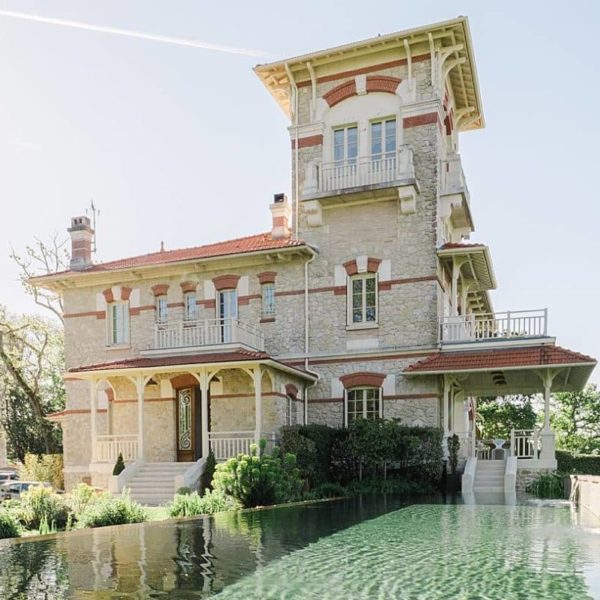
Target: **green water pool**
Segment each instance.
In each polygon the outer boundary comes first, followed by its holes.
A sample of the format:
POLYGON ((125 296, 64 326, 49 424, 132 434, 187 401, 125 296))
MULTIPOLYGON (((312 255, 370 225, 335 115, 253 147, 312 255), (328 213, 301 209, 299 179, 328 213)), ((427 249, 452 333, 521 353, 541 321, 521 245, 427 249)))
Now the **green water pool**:
POLYGON ((429 499, 414 504, 392 497, 370 497, 178 521, 80 531, 37 540, 0 543, 0 598, 162 598, 285 599, 495 599, 566 599, 600 598, 600 523, 590 517, 587 521, 568 507, 520 505, 468 505, 429 499))

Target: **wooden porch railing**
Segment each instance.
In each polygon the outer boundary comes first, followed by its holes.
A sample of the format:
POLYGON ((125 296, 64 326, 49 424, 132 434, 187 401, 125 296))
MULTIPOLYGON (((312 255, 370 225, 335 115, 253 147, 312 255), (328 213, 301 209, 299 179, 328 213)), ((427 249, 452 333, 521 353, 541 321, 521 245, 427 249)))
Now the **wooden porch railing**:
POLYGON ((125 462, 135 461, 138 457, 138 434, 127 434, 123 435, 99 435, 96 437, 95 450, 95 462, 108 462, 115 463, 119 454, 121 454, 125 462))

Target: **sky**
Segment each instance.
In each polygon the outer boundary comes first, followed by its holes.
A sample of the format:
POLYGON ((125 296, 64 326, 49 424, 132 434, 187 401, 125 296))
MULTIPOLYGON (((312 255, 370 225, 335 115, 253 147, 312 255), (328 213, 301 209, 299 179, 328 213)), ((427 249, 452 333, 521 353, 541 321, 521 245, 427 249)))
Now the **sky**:
MULTIPOLYGON (((9 249, 23 250, 35 237, 46 239, 55 232, 65 235, 71 217, 83 214, 92 199, 100 210, 97 227, 98 261, 158 251, 162 240, 168 249, 198 245, 269 230, 272 193, 290 192, 290 146, 286 117, 252 71, 253 65, 464 15, 469 16, 486 122, 485 129, 461 134, 460 147, 476 229, 470 240, 490 245, 499 288, 491 294, 495 310, 549 309, 549 331, 562 346, 600 358, 600 321, 594 316, 600 304, 600 205, 596 185, 598 169, 600 61, 597 45, 600 1, 429 0, 409 1, 307 0, 297 4, 268 1, 209 2, 197 0, 0 0, 0 201, 2 220, 0 239, 0 302, 14 312, 33 312, 36 308, 21 289, 9 249), (264 56, 173 44, 2 16, 2 11, 16 11, 46 17, 258 51, 264 56)), ((591 379, 600 383, 600 368, 591 379)))

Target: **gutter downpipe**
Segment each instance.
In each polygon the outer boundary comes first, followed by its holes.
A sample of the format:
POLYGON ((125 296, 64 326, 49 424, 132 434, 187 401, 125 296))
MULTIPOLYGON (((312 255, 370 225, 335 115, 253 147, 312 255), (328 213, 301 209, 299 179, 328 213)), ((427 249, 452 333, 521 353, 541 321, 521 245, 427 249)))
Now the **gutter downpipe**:
POLYGON ((315 382, 309 386, 304 386, 304 424, 307 424, 308 420, 308 390, 315 387, 319 381, 320 375, 309 369, 309 292, 309 264, 313 262, 317 256, 317 250, 309 245, 312 255, 304 264, 304 271, 305 287, 304 291, 305 317, 305 322, 304 326, 305 330, 305 356, 304 365, 305 371, 316 376, 315 382))
POLYGON ((294 239, 298 239, 298 232, 299 226, 298 222, 299 212, 299 179, 298 175, 299 155, 299 148, 298 103, 298 89, 292 73, 287 62, 284 66, 286 74, 288 78, 292 93, 292 100, 293 122, 294 132, 293 136, 294 154, 294 230, 294 239))

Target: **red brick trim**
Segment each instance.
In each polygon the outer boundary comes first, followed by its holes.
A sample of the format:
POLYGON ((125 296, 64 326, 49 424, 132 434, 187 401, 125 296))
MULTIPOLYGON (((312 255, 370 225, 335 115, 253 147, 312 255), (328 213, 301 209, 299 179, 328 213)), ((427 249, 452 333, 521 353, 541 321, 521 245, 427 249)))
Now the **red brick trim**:
POLYGON ((167 306, 169 308, 182 308, 185 306, 184 302, 176 302, 174 303, 168 303, 167 306))
POLYGON ((298 395, 298 387, 291 383, 289 383, 285 385, 285 391, 287 396, 289 396, 294 399, 297 399, 298 395))
POLYGON ((130 308, 129 311, 130 316, 137 316, 139 315, 141 311, 139 307, 133 307, 135 308, 130 308))
POLYGON ((182 293, 189 293, 196 292, 197 288, 197 282, 189 281, 185 281, 180 283, 180 288, 181 286, 182 293))
POLYGON ((212 299, 208 299, 210 300, 197 300, 196 304, 203 307, 207 309, 212 309, 216 308, 216 300, 212 299))
POLYGON ((318 403, 339 403, 343 402, 344 398, 309 398, 308 401, 309 404, 318 403))
POLYGON ((335 87, 323 95, 323 99, 328 103, 329 107, 332 107, 344 100, 357 94, 355 79, 352 79, 341 84, 335 87))
POLYGON ((394 94, 401 82, 401 79, 394 77, 380 75, 366 76, 366 88, 367 92, 385 92, 394 94))
POLYGON ((235 289, 241 276, 233 274, 224 275, 218 276, 212 279, 213 284, 216 290, 219 291, 230 289, 235 289))
POLYGON ((95 316, 98 318, 104 318, 105 314, 105 311, 86 311, 88 312, 72 313, 63 314, 63 318, 67 319, 71 318, 86 317, 95 316))
MULTIPOLYGON (((144 397, 144 403, 153 402, 173 402, 177 399, 174 397, 166 397, 150 398, 144 397)), ((114 404, 137 404, 138 401, 136 397, 132 399, 118 399, 114 400, 114 404)), ((198 385, 198 382, 196 380, 196 384, 189 384, 192 385, 198 385)), ((189 387, 188 385, 183 387, 189 387)))
POLYGON ((275 322, 275 318, 273 317, 264 317, 266 318, 261 318, 259 322, 262 323, 270 323, 275 322))
MULTIPOLYGON (((356 357, 342 358, 318 359, 310 359, 310 364, 313 365, 332 364, 355 363, 360 363, 368 361, 401 360, 415 358, 425 358, 439 353, 438 349, 425 352, 416 352, 403 354, 385 355, 379 354, 356 357)), ((296 367, 305 365, 303 361, 286 361, 287 365, 296 367)))
POLYGON ((419 394, 406 394, 388 395, 384 395, 384 400, 401 400, 424 399, 438 399, 441 397, 437 394, 429 393, 421 393, 419 394))
POLYGON ((126 287, 121 287, 121 300, 126 301, 128 301, 132 292, 132 288, 126 287))
POLYGON ((348 276, 350 276, 354 275, 358 273, 358 268, 356 259, 353 259, 343 263, 343 267, 344 267, 348 276))
POLYGON ((154 296, 156 297, 166 295, 170 286, 167 284, 157 284, 151 288, 154 296))
POLYGON ((170 383, 174 389, 188 387, 198 386, 199 384, 198 380, 194 376, 190 374, 183 374, 170 378, 170 383))
POLYGON ((383 382, 386 377, 386 374, 365 371, 363 372, 358 372, 345 375, 339 378, 345 389, 350 389, 350 388, 366 386, 377 387, 381 387, 383 382))
POLYGON ((373 273, 377 272, 382 261, 382 260, 378 258, 368 257, 367 264, 367 272, 373 273))
POLYGON ((267 272, 262 272, 257 274, 257 278, 258 278, 260 284, 270 283, 274 283, 277 275, 277 272, 271 271, 265 271, 267 272))
POLYGON ((102 293, 105 299, 106 303, 110 303, 114 302, 114 294, 113 296, 112 288, 105 289, 102 293))
POLYGON ((403 118, 403 128, 405 129, 423 125, 434 124, 438 123, 439 117, 437 112, 430 113, 409 117, 403 118))
MULTIPOLYGON (((315 134, 317 135, 307 136, 302 138, 298 138, 298 147, 299 149, 321 145, 323 144, 323 134, 315 134)), ((296 140, 292 138, 291 143, 292 149, 295 149, 296 145, 296 140)))
MULTIPOLYGON (((365 74, 408 64, 407 63, 407 58, 397 60, 379 64, 352 70, 336 73, 331 75, 323 76, 317 78, 317 83, 322 83, 356 76, 357 75, 365 74)), ((430 55, 428 52, 427 54, 415 56, 411 58, 412 63, 430 60, 430 55)), ((306 87, 311 85, 311 81, 309 80, 296 83, 298 87, 306 87)))

